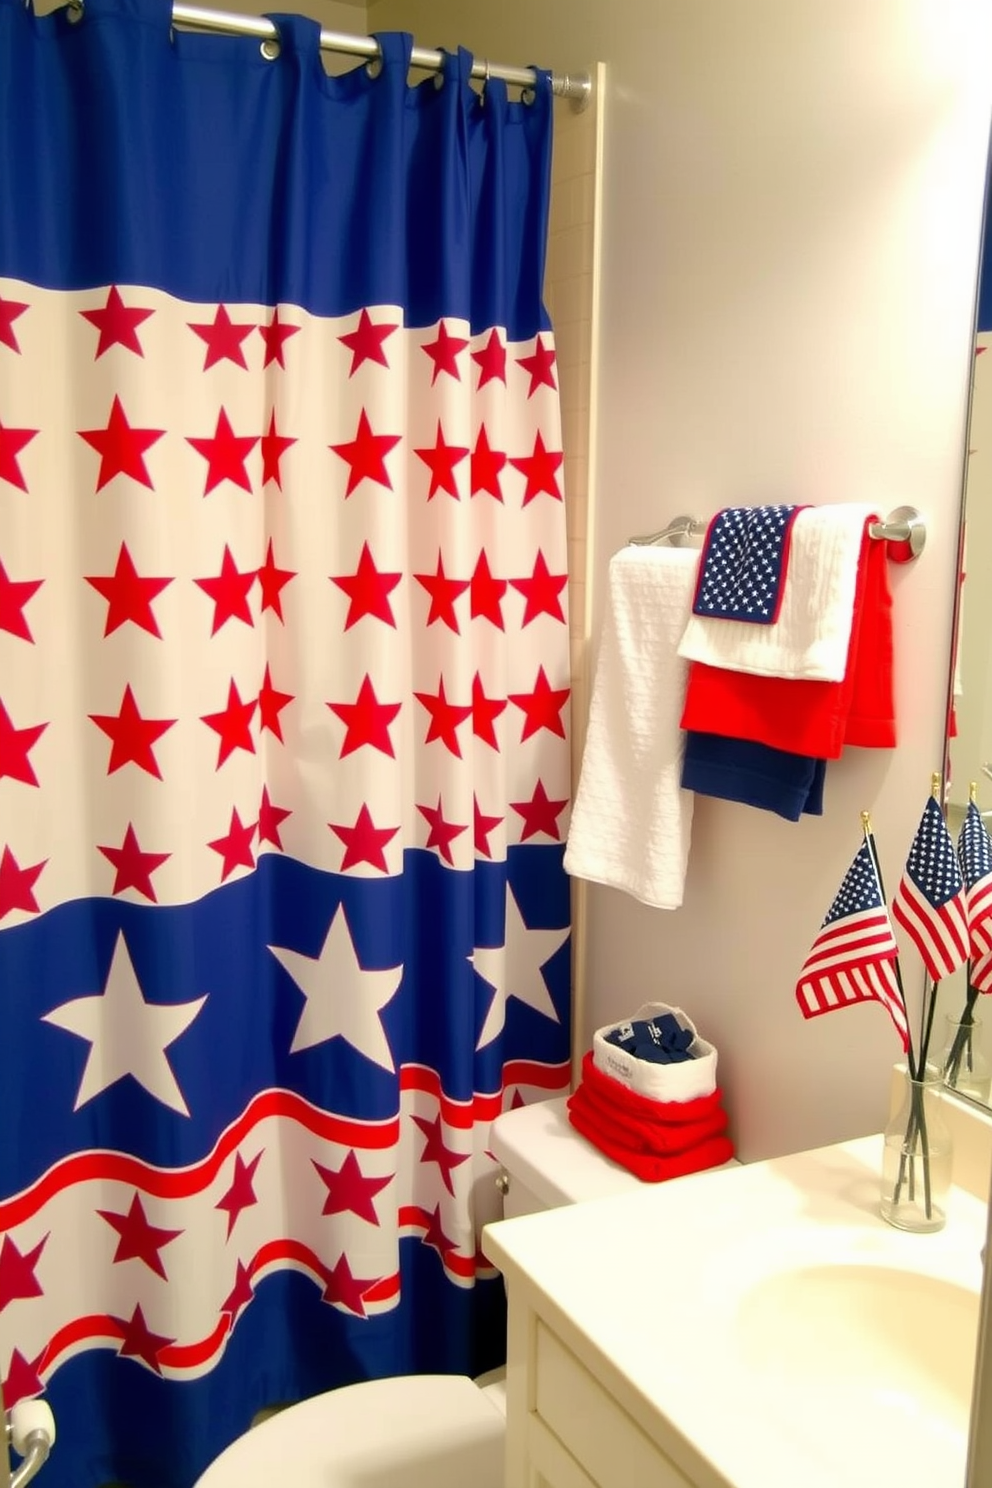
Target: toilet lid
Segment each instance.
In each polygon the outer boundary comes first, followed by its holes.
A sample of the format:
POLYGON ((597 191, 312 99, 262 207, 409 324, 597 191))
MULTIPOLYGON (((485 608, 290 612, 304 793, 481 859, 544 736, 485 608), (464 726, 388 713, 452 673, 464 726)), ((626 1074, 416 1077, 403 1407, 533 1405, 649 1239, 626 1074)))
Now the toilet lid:
POLYGON ((505 1421, 499 1410, 467 1376, 421 1375, 371 1381, 330 1391, 283 1410, 237 1439, 202 1475, 195 1488, 467 1488, 502 1488, 505 1421))

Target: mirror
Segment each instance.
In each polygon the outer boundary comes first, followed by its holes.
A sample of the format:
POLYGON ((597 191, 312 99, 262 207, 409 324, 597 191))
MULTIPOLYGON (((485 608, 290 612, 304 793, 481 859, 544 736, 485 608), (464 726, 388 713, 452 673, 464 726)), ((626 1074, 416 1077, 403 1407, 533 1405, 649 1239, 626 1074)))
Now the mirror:
MULTIPOLYGON (((962 568, 954 662, 949 686, 948 725, 945 747, 946 812, 951 834, 956 843, 974 782, 976 803, 992 833, 992 586, 987 578, 992 564, 992 228, 987 204, 979 289, 971 404, 962 511, 962 568)), ((960 1094, 992 1106, 992 995, 979 995, 972 1011, 978 1027, 958 1033, 951 1078, 960 1094)), ((947 1050, 967 1004, 967 981, 964 969, 940 985, 932 1047, 935 1059, 947 1050)))

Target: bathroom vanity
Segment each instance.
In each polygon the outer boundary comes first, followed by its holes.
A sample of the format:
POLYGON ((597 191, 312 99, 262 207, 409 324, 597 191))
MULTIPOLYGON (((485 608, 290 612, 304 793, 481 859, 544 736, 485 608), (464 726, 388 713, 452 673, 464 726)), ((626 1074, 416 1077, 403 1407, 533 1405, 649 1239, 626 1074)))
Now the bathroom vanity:
POLYGON ((747 1166, 716 1170, 620 1196, 494 1224, 484 1230, 483 1249, 505 1276, 509 1301, 506 1488, 797 1488, 874 1488, 886 1482, 905 1488, 957 1488, 964 1482, 986 1203, 961 1186, 951 1190, 946 1228, 932 1235, 905 1234, 883 1223, 878 1213, 881 1137, 873 1137, 747 1166))

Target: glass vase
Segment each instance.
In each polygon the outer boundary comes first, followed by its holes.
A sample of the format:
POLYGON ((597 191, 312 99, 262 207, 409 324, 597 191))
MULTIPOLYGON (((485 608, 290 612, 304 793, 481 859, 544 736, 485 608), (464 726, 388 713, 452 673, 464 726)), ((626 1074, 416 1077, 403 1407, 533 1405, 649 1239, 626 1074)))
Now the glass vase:
POLYGON ((946 1036, 941 1061, 943 1083, 951 1090, 988 1104, 992 1085, 992 1070, 981 1046, 982 1021, 973 1015, 957 1018, 949 1015, 946 1020, 946 1036))
POLYGON ((901 1105, 885 1129, 884 1138, 881 1201, 881 1215, 890 1224, 900 1229, 922 1233, 940 1230, 946 1222, 946 1202, 952 1179, 952 1137, 942 1112, 942 1081, 939 1069, 928 1065, 922 1079, 914 1079, 906 1072, 901 1105))

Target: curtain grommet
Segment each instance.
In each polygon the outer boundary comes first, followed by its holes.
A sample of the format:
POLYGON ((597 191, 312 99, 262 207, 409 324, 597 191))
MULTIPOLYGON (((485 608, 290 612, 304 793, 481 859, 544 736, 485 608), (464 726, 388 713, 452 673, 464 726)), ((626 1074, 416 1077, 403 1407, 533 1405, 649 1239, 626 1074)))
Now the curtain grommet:
POLYGON ((266 38, 261 41, 259 50, 262 57, 267 61, 274 61, 278 59, 281 54, 281 46, 278 37, 266 38))
POLYGON ((379 77, 383 70, 384 63, 381 53, 369 59, 365 65, 365 71, 367 76, 373 80, 379 77))
POLYGON ((69 0, 66 10, 66 18, 69 23, 74 25, 79 23, 83 19, 84 13, 84 0, 69 0))
POLYGON ((535 103, 537 95, 535 89, 526 86, 522 91, 520 97, 521 103, 529 107, 535 103))

